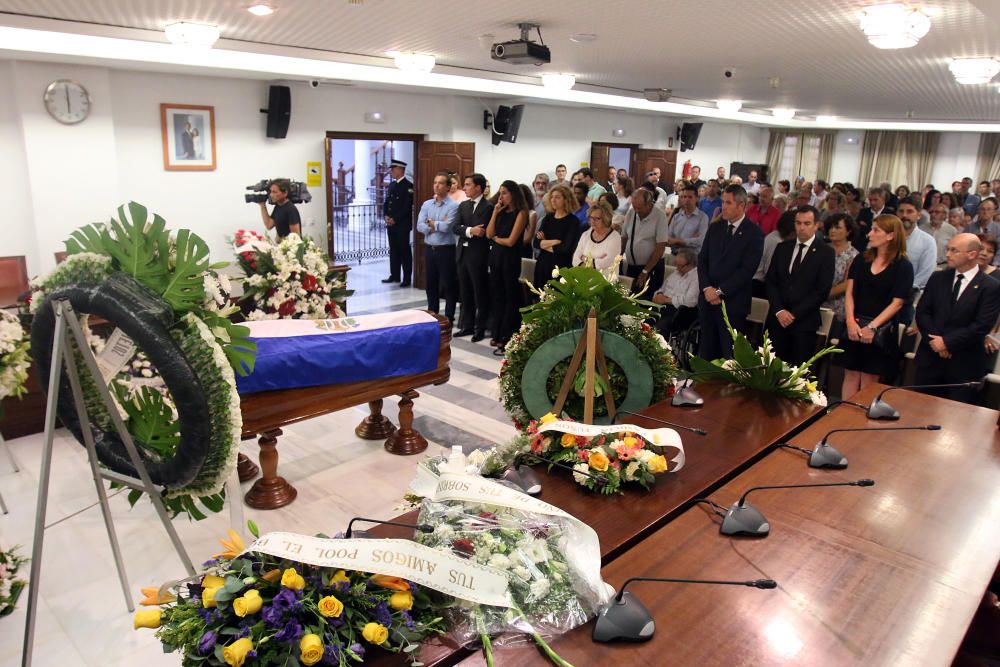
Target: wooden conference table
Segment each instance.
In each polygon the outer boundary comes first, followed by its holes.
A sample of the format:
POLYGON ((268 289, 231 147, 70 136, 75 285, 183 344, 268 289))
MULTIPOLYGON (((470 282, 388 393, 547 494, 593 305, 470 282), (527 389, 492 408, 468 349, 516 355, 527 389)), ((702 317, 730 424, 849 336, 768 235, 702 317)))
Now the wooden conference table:
MULTIPOLYGON (((583 520, 594 528, 600 540, 603 564, 622 555, 684 511, 689 501, 708 493, 767 453, 774 444, 782 442, 822 415, 822 410, 810 404, 783 399, 719 383, 708 383, 697 387, 706 403, 700 408, 674 408, 666 400, 641 412, 646 415, 704 429, 706 437, 680 430, 686 454, 686 465, 680 472, 660 476, 652 490, 630 489, 623 495, 605 496, 588 491, 571 480, 568 472, 556 470, 546 475, 540 466, 543 490, 539 498, 583 520)), ((420 660, 427 665, 443 666, 453 664, 470 653, 447 640, 439 638, 426 642, 420 660)), ((371 532, 378 536, 412 538, 412 530, 381 526, 371 532)), ((620 421, 651 428, 664 426, 639 416, 624 415, 620 421)), ((373 661, 376 665, 405 664, 399 656, 383 655, 373 661)), ((403 522, 415 523, 417 511, 398 518, 403 522)))
MULTIPOLYGON (((727 507, 752 486, 875 479, 875 487, 759 491, 748 498, 769 520, 772 533, 765 539, 724 537, 717 532, 721 519, 700 506, 685 512, 603 569, 603 578, 617 588, 630 576, 726 579, 773 578, 778 590, 758 590, 743 587, 640 583, 628 586, 655 618, 658 633, 644 644, 601 644, 592 642, 593 621, 550 642, 559 655, 575 665, 950 665, 1000 557, 1000 446, 996 412, 899 390, 886 396, 902 415, 897 425, 941 424, 944 430, 834 434, 828 441, 849 458, 849 468, 840 471, 808 469, 804 454, 777 449, 711 495, 727 507)), ((861 409, 842 405, 792 439, 795 444, 810 448, 832 429, 894 424, 869 422, 861 409)), ((497 650, 497 665, 544 665, 546 661, 534 647, 497 650)), ((860 403, 868 403, 880 387, 873 387, 856 396, 860 403)), ((481 655, 472 655, 462 665, 482 664, 481 655)))

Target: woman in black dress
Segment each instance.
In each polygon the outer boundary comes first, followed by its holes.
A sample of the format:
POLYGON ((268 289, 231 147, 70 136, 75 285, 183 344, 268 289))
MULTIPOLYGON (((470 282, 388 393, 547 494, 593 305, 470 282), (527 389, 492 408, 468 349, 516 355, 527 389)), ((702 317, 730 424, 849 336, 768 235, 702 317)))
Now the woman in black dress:
POLYGON ((867 385, 877 381, 881 375, 891 375, 898 363, 899 352, 896 315, 910 296, 913 283, 913 268, 906 256, 905 234, 900 219, 894 215, 881 215, 874 222, 868 234, 868 247, 863 256, 854 260, 849 271, 845 298, 845 316, 848 340, 843 342, 844 353, 840 355, 839 363, 846 369, 841 394, 842 398, 848 398, 867 385))
POLYGON ((523 231, 528 219, 528 207, 518 184, 507 179, 500 186, 496 205, 486 231, 487 236, 491 243, 489 254, 489 271, 492 306, 492 325, 493 339, 489 342, 498 348, 494 353, 502 357, 504 345, 520 326, 519 310, 521 298, 519 281, 521 260, 521 248, 523 231))
POLYGON ((551 210, 539 224, 534 243, 539 252, 532 282, 536 289, 541 289, 552 277, 553 270, 557 267, 570 267, 579 236, 579 228, 578 219, 573 213, 576 201, 570 188, 560 184, 553 187, 546 196, 548 200, 548 206, 551 210))

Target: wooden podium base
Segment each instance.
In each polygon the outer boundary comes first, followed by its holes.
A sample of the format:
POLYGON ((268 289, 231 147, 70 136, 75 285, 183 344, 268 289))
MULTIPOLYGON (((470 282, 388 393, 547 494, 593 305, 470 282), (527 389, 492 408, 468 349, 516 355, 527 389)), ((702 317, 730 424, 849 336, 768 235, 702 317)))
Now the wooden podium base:
POLYGON ((259 439, 260 451, 259 459, 262 472, 262 477, 256 481, 245 496, 246 503, 251 507, 264 510, 280 508, 291 503, 297 497, 297 490, 282 477, 277 475, 278 454, 277 449, 277 437, 283 433, 279 428, 263 433, 259 439))
POLYGON ((413 399, 418 397, 419 393, 412 389, 403 393, 399 402, 399 429, 390 435, 385 441, 384 448, 390 453, 400 455, 410 455, 422 452, 427 448, 427 440, 418 432, 413 429, 413 399))
POLYGON ((377 399, 368 403, 370 410, 370 415, 363 420, 355 429, 355 432, 358 437, 368 440, 384 440, 396 431, 396 427, 388 418, 381 414, 383 403, 383 399, 377 399))
POLYGON ((260 470, 256 464, 244 454, 240 453, 238 456, 237 470, 240 482, 243 483, 247 482, 253 479, 259 474, 260 470))

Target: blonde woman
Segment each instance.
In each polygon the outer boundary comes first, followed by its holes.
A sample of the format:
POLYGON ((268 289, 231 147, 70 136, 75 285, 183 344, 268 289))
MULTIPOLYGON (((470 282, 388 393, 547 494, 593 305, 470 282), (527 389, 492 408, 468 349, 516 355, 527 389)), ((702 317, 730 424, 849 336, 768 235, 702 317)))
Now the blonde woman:
POLYGON ((546 209, 551 211, 539 222, 535 237, 534 244, 538 252, 533 281, 534 287, 541 289, 552 277, 553 270, 557 267, 570 267, 573 263, 573 252, 576 247, 580 227, 578 217, 573 214, 578 205, 572 189, 560 184, 552 187, 546 195, 546 209))
POLYGON ((612 224, 614 213, 610 205, 605 201, 600 201, 588 210, 589 229, 582 234, 576 246, 572 262, 574 266, 590 264, 602 272, 614 266, 621 249, 621 237, 618 231, 612 229, 612 224))

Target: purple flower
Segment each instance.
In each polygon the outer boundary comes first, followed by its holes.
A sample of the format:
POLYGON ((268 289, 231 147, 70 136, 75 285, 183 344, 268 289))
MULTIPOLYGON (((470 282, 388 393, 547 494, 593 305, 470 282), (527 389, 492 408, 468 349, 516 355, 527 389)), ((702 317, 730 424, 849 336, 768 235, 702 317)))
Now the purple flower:
POLYGON ((414 622, 412 617, 410 613, 406 610, 402 610, 401 614, 407 627, 411 629, 414 627, 414 622))
POLYGON ((384 601, 380 601, 375 608, 375 615, 378 622, 384 626, 389 627, 392 622, 392 614, 389 609, 388 604, 384 601))
POLYGON ((198 644, 198 653, 201 655, 209 655, 214 649, 218 637, 214 631, 207 631, 201 637, 198 644))
POLYGON ((282 588, 280 592, 273 597, 272 605, 284 611, 285 611, 295 608, 299 603, 299 597, 296 591, 286 588, 282 588))
POLYGON ((285 610, 275 605, 271 605, 264 608, 262 613, 262 617, 266 624, 271 627, 277 627, 283 624, 285 614, 285 610))
POLYGON ((415 595, 420 591, 420 587, 412 581, 406 580, 409 585, 412 593, 415 595))
POLYGON ((256 658, 257 656, 257 652, 252 649, 247 652, 246 657, 249 658, 256 658))
POLYGON ((359 643, 355 643, 350 646, 350 650, 356 654, 363 659, 365 654, 365 650, 363 646, 359 643))
POLYGON ((286 643, 297 641, 302 634, 302 628, 296 619, 289 619, 285 626, 274 636, 275 640, 286 643))

